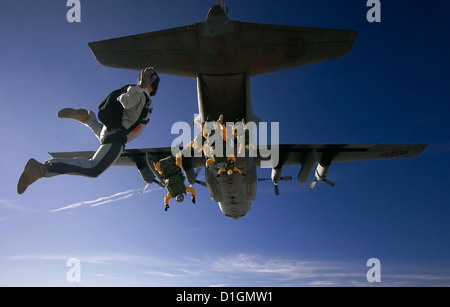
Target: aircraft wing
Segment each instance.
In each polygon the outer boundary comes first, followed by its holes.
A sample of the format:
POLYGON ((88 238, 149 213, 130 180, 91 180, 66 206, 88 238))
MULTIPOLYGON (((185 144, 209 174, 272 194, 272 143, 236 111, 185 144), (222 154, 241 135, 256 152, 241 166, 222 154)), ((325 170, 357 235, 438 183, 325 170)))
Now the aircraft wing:
MULTIPOLYGON (((311 152, 315 152, 315 163, 323 161, 327 163, 375 160, 395 158, 405 158, 418 156, 429 144, 333 144, 331 145, 278 145, 279 159, 278 165, 272 166, 299 165, 304 164, 307 157, 311 152)), ((270 159, 270 153, 276 151, 277 147, 272 148, 259 148, 260 154, 258 158, 259 163, 270 159)))
MULTIPOLYGON (((144 159, 145 162, 146 154, 148 153, 155 157, 155 158, 159 160, 173 154, 170 147, 162 147, 160 148, 155 148, 133 149, 124 150, 121 156, 117 159, 113 165, 118 166, 136 166, 136 161, 144 159)), ((79 157, 92 158, 96 151, 80 151, 78 152, 58 152, 50 153, 51 156, 55 158, 72 158, 79 157)), ((193 158, 187 158, 186 160, 189 165, 196 168, 204 167, 206 160, 203 156, 199 157, 195 157, 192 154, 193 158)))
MULTIPOLYGON (((344 162, 374 160, 396 158, 405 158, 418 156, 429 144, 384 144, 356 145, 334 144, 332 145, 278 145, 267 148, 264 146, 259 146, 258 151, 258 155, 255 159, 259 167, 262 161, 269 161, 271 157, 270 155, 278 149, 279 157, 277 165, 273 165, 273 167, 295 165, 302 165, 309 153, 316 151, 315 162, 327 161, 330 162, 344 162)), ((143 159, 148 152, 159 159, 171 155, 171 147, 157 148, 129 149, 124 151, 121 156, 114 164, 118 166, 134 166, 136 159, 143 159)), ((56 158, 66 158, 83 157, 90 158, 94 155, 95 151, 81 151, 79 152, 63 152, 49 153, 56 158)), ((189 158, 183 157, 192 167, 199 168, 205 166, 205 158, 193 156, 189 158)))

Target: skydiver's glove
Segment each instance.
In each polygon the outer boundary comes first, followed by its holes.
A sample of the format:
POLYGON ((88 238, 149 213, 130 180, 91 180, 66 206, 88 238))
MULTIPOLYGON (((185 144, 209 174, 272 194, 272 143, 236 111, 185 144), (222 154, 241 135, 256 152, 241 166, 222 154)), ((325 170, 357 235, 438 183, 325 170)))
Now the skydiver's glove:
POLYGON ((148 67, 140 71, 138 78, 137 83, 139 87, 144 89, 153 84, 153 82, 159 77, 155 74, 154 73, 152 77, 152 71, 153 73, 154 69, 153 67, 148 67))

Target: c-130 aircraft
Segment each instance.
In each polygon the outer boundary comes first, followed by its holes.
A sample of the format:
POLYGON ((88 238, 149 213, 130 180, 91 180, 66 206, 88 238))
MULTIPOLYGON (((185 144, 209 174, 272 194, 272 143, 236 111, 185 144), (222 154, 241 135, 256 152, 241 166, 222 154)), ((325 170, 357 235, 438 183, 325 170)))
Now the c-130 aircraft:
MULTIPOLYGON (((154 66, 158 73, 196 78, 197 84, 199 123, 204 124, 207 119, 216 119, 222 116, 224 122, 252 122, 258 124, 261 120, 253 114, 250 96, 250 77, 298 66, 326 61, 343 57, 350 53, 357 35, 357 31, 251 23, 228 20, 227 9, 223 3, 211 7, 204 22, 158 31, 94 42, 88 44, 98 62, 106 66, 140 71, 143 67, 154 66)), ((272 144, 270 151, 278 153, 278 159, 268 161, 268 147, 257 146, 256 156, 236 157, 235 165, 245 176, 237 172, 217 176, 220 167, 216 164, 205 167, 207 157, 192 154, 183 156, 182 165, 189 184, 202 183, 197 179, 198 169, 205 168, 205 182, 212 200, 218 203, 220 209, 228 218, 239 219, 248 214, 257 192, 257 169, 264 163, 272 168, 271 178, 277 195, 279 181, 290 178, 280 176, 283 166, 301 165, 297 178, 300 184, 306 183, 314 170, 314 177, 310 189, 319 181, 334 185, 327 177, 330 165, 335 162, 342 162, 411 157, 418 156, 428 144, 381 144, 359 145, 340 144, 330 145, 310 145, 272 144)), ((114 165, 136 166, 136 161, 146 161, 147 154, 159 159, 172 155, 173 148, 126 149, 114 165)), ((54 157, 92 157, 94 151, 80 152, 50 153, 54 157)))

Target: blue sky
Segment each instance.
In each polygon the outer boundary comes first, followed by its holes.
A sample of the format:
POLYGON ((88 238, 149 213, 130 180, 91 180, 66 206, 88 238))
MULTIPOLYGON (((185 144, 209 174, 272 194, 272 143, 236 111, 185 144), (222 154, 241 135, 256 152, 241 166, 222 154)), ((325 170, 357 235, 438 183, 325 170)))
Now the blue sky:
MULTIPOLYGON (((90 131, 75 121, 58 119, 55 114, 63 107, 95 109, 103 97, 113 89, 136 80, 137 72, 104 67, 97 63, 87 46, 88 42, 203 22, 209 7, 217 1, 131 1, 81 0, 81 23, 68 23, 66 0, 39 1, 3 0, 0 5, 1 58, 0 63, 1 142, 0 209, 0 286, 374 286, 450 286, 449 165, 450 148, 448 95, 450 7, 447 1, 381 1, 381 24, 366 21, 366 0, 340 1, 227 1, 230 19, 252 22, 358 30, 358 35, 352 52, 345 58, 254 77, 250 80, 254 112, 265 122, 280 122, 280 143, 314 144, 355 143, 430 143, 419 158, 333 164, 328 177, 337 184, 334 188, 319 183, 314 191, 294 181, 280 183, 281 195, 275 196, 270 182, 258 182, 258 194, 248 215, 237 222, 225 217, 203 188, 199 186, 196 206, 186 201, 164 213, 162 201, 166 191, 152 185, 141 195, 144 183, 135 168, 113 167, 96 179, 73 176, 61 176, 37 181, 22 195, 16 194, 16 184, 26 162, 32 157, 42 162, 50 158, 49 152, 95 150, 99 143, 90 131), (381 283, 369 283, 366 278, 370 257, 381 261, 381 283), (81 283, 68 283, 66 276, 70 268, 66 264, 71 257, 80 260, 81 283)), ((128 148, 166 147, 176 136, 170 133, 172 124, 178 121, 191 122, 197 110, 196 83, 194 79, 162 75, 149 127, 141 138, 129 144, 128 148)), ((282 175, 297 176, 300 167, 285 167, 282 175)), ((260 169, 259 177, 269 177, 270 169, 260 169)))

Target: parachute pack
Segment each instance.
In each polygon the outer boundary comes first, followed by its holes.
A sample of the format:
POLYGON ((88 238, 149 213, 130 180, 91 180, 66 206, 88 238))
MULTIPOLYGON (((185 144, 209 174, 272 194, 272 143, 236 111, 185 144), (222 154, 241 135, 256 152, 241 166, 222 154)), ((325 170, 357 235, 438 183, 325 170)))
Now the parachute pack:
POLYGON ((184 180, 185 178, 180 168, 176 164, 176 160, 174 156, 169 156, 169 157, 162 159, 159 161, 161 169, 161 176, 165 179, 168 191, 174 197, 179 194, 185 193, 185 189, 184 180))
POLYGON ((126 93, 128 88, 131 84, 122 87, 113 91, 105 97, 105 99, 99 104, 97 118, 107 127, 108 131, 114 128, 121 130, 127 134, 134 130, 138 125, 142 123, 143 119, 147 116, 150 111, 149 108, 150 100, 147 94, 145 92, 146 101, 143 109, 138 119, 132 126, 127 129, 123 128, 122 121, 123 113, 124 109, 122 105, 117 99, 121 94, 126 93))

